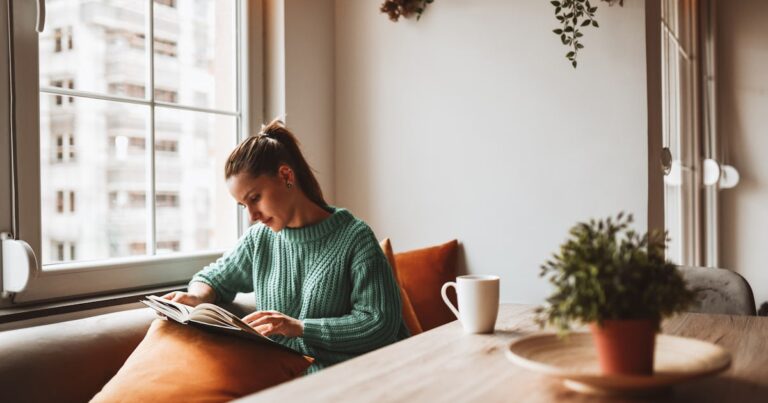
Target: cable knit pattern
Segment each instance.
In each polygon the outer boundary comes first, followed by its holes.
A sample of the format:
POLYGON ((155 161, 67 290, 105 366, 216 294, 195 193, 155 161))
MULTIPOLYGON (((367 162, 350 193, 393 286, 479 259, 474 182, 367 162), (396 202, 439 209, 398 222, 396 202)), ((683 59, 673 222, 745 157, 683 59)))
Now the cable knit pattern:
POLYGON ((402 318, 398 284, 372 230, 363 222, 344 209, 328 207, 332 215, 319 223, 297 229, 285 228, 277 234, 262 224, 253 225, 239 241, 235 248, 194 276, 192 282, 203 282, 213 287, 220 302, 231 302, 237 292, 255 292, 257 310, 275 310, 304 321, 304 336, 299 338, 273 337, 279 342, 317 359, 308 372, 312 372, 408 337, 408 332, 402 318))

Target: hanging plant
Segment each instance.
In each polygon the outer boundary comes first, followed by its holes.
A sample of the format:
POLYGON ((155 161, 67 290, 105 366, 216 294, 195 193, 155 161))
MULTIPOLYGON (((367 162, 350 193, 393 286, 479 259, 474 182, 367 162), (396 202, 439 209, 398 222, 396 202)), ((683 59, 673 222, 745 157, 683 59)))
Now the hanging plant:
POLYGON ((407 18, 415 14, 418 22, 427 5, 431 4, 434 0, 386 0, 380 7, 380 12, 388 14, 390 21, 397 22, 401 16, 407 18))
MULTIPOLYGON (((595 13, 597 10, 597 6, 592 6, 588 0, 554 0, 549 2, 555 7, 555 15, 557 20, 561 23, 560 27, 553 30, 554 33, 559 36, 562 43, 571 50, 566 53, 566 57, 571 63, 574 69, 577 67, 577 59, 578 52, 585 47, 580 40, 583 36, 582 29, 592 26, 598 29, 599 25, 595 18, 595 13)), ((618 2, 623 7, 623 0, 600 0, 606 2, 612 5, 618 2)))

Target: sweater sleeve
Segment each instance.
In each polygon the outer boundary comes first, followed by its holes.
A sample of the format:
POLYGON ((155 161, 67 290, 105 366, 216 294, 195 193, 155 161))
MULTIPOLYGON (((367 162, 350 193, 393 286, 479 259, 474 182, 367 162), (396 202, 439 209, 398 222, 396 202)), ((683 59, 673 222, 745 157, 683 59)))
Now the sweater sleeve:
POLYGON ((323 318, 304 318, 304 343, 330 351, 338 351, 350 353, 361 353, 370 351, 396 341, 402 324, 401 302, 398 288, 392 272, 384 256, 378 254, 354 266, 351 271, 352 281, 351 303, 353 308, 350 313, 341 317, 323 318))
POLYGON ((253 257, 255 245, 253 228, 250 228, 238 241, 234 248, 193 276, 190 282, 202 282, 212 287, 216 293, 217 298, 216 302, 230 303, 238 292, 253 292, 253 257))

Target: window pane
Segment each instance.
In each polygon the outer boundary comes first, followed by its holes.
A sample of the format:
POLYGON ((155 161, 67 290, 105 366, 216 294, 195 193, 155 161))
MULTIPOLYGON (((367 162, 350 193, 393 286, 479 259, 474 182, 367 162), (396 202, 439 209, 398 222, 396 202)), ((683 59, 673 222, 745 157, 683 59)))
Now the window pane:
POLYGON ((149 108, 144 106, 78 98, 72 107, 63 108, 56 104, 56 96, 43 94, 40 98, 42 226, 43 264, 75 259, 75 250, 77 260, 92 260, 143 254, 147 231, 145 199, 147 185, 145 142, 149 108), (78 146, 76 157, 61 157, 60 147, 78 146))
POLYGON ((157 107, 155 115, 156 182, 157 254, 181 251, 194 251, 210 249, 226 249, 232 247, 237 237, 236 205, 228 192, 223 178, 224 162, 235 145, 236 129, 236 117, 157 107))
MULTIPOLYGON (((144 98, 144 92, 147 66, 145 50, 146 8, 144 2, 135 0, 66 0, 66 1, 47 1, 46 29, 39 37, 39 55, 40 85, 57 87, 140 98, 144 98)), ((59 96, 56 103, 74 102, 74 97, 66 100, 59 96)))
POLYGON ((154 4, 155 96, 156 101, 168 102, 207 108, 232 111, 236 110, 236 79, 235 0, 155 0, 154 4))

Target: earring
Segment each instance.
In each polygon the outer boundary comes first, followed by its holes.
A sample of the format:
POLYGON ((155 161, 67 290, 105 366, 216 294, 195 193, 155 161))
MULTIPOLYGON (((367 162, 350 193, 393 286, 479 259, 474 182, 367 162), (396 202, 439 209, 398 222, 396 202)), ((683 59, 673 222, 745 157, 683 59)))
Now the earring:
POLYGON ((286 182, 286 186, 288 189, 292 188, 293 185, 289 182, 286 182))

